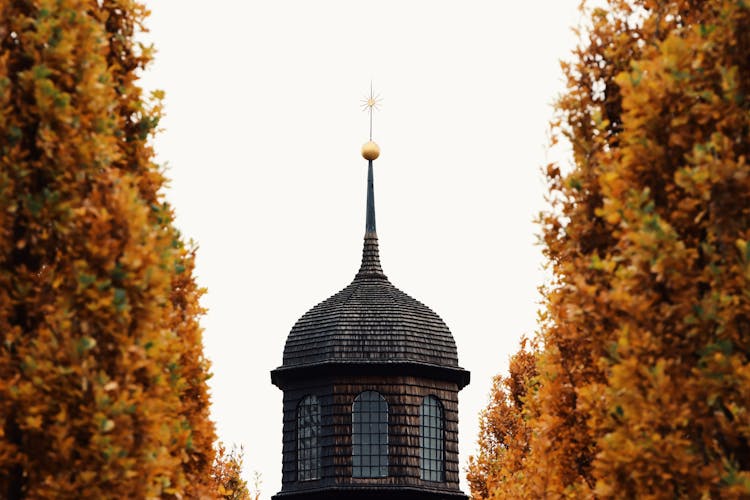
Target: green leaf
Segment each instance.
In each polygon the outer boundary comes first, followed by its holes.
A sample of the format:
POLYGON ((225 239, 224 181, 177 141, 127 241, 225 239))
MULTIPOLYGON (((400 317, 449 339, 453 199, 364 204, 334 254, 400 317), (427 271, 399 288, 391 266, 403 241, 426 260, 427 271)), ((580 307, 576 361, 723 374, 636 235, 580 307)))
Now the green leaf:
POLYGON ((40 198, 36 196, 28 196, 26 205, 32 215, 37 216, 40 214, 43 207, 43 204, 40 198))
POLYGON ((8 139, 11 146, 13 146, 19 142, 23 136, 23 133, 21 129, 15 125, 11 125, 8 129, 8 139))
POLYGON ((115 281, 120 282, 126 278, 126 272, 118 262, 110 273, 110 277, 115 281))
POLYGON ((708 345, 699 351, 699 354, 703 357, 708 356, 716 352, 720 352, 726 355, 732 354, 733 350, 733 344, 730 340, 726 339, 722 339, 714 343, 708 345))
POLYGON ((96 276, 90 274, 80 273, 77 278, 80 285, 85 288, 92 284, 96 281, 96 276))
POLYGON ((112 284, 111 280, 107 279, 103 280, 101 280, 97 285, 97 289, 101 291, 103 291, 109 288, 112 284))
POLYGON ((104 432, 108 432, 115 428, 115 422, 109 419, 106 418, 101 421, 100 425, 100 429, 104 432))
POLYGON ((121 288, 114 288, 114 295, 113 302, 115 306, 117 311, 120 312, 124 310, 127 305, 127 295, 125 290, 121 288))
POLYGON ((80 356, 87 351, 95 347, 96 345, 96 340, 90 337, 82 337, 78 342, 77 347, 77 351, 80 356))
POLYGON ((43 79, 49 77, 52 73, 50 69, 46 65, 42 64, 41 65, 37 65, 33 67, 32 72, 35 79, 43 79))

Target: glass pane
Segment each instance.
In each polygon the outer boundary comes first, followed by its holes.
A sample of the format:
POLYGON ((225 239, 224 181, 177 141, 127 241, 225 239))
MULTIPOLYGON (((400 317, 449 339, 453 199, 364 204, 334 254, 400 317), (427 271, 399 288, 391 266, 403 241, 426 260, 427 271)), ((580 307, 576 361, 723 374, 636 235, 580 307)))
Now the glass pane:
POLYGON ((300 402, 297 409, 297 460, 298 480, 302 481, 307 480, 319 479, 321 467, 320 464, 321 448, 320 437, 321 433, 320 414, 321 412, 319 402, 315 396, 306 396, 300 402))
POLYGON ((354 477, 387 477, 388 461, 388 406, 383 396, 374 391, 366 391, 356 396, 352 409, 352 462, 353 466, 352 473, 354 477))
POLYGON ((433 396, 424 397, 420 411, 420 475, 423 480, 434 481, 444 481, 444 428, 442 406, 438 399, 433 396))

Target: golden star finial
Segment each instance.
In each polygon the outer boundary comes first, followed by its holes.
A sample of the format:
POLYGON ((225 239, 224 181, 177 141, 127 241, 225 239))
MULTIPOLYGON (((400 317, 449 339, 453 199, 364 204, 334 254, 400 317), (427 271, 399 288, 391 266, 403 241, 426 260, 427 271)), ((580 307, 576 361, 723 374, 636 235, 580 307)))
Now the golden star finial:
POLYGON ((370 120, 370 141, 372 141, 372 122, 373 110, 379 109, 382 101, 379 94, 374 94, 372 85, 372 81, 371 83, 370 94, 361 100, 362 104, 361 105, 363 111, 368 111, 370 120))

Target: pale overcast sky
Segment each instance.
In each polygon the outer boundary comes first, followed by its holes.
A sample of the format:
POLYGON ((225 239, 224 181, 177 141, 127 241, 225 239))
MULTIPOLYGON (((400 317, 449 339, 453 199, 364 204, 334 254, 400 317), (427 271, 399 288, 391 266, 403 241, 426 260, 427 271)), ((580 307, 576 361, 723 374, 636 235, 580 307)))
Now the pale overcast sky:
POLYGON ((375 191, 382 266, 393 284, 434 309, 446 322, 457 341, 460 365, 471 371, 472 383, 460 393, 460 445, 462 468, 475 450, 479 411, 486 405, 492 376, 504 371, 521 335, 535 331, 539 286, 545 278, 534 218, 544 206, 544 185, 539 168, 551 158, 546 146, 552 103, 563 87, 558 59, 567 58, 576 41, 569 28, 579 22, 578 0, 506 1, 334 1, 145 0, 152 13, 149 38, 157 47, 157 59, 142 81, 145 87, 166 90, 166 114, 156 145, 160 161, 168 163, 172 183, 167 195, 176 210, 178 228, 198 242, 198 282, 209 289, 202 303, 210 310, 203 321, 206 353, 213 363, 212 412, 221 440, 245 445, 247 478, 257 469, 263 476, 263 498, 280 491, 282 392, 270 384, 270 370, 280 365, 285 339, 294 322, 309 308, 348 285, 358 269, 365 223, 366 162, 360 157, 360 146, 367 140, 368 119, 359 107, 372 79, 384 102, 374 121, 374 139, 383 150, 375 165, 375 191))

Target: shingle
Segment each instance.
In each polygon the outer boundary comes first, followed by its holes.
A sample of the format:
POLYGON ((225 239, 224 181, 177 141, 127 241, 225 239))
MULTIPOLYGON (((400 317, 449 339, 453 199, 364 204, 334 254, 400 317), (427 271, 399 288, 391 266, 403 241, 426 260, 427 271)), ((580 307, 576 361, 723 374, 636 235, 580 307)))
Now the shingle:
POLYGON ((334 361, 404 361, 451 367, 458 367, 456 346, 450 331, 440 317, 428 307, 392 285, 382 270, 379 259, 378 239, 375 232, 367 232, 364 241, 362 263, 359 271, 350 285, 328 299, 315 306, 299 319, 288 336, 283 357, 283 367, 288 367, 334 361))

